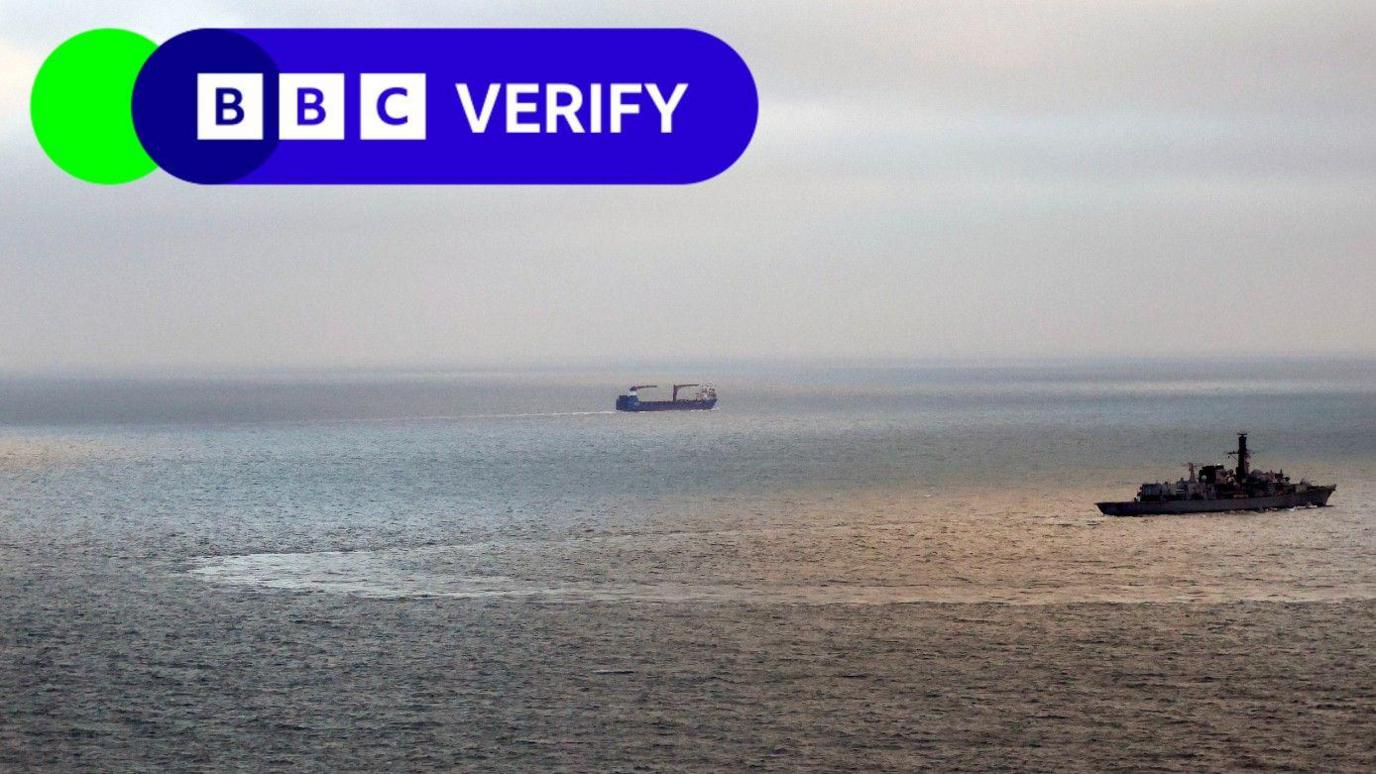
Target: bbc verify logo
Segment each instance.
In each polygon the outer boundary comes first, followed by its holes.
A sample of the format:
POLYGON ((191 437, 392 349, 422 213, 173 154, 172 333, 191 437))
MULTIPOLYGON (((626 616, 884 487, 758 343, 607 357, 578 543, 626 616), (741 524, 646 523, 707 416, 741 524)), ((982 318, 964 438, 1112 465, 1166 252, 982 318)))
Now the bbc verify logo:
MULTIPOLYGON (((512 133, 622 133, 628 117, 640 115, 643 97, 658 115, 657 132, 673 133, 673 117, 690 84, 675 83, 666 97, 658 84, 652 83, 614 83, 607 85, 591 83, 586 93, 577 85, 565 83, 542 84, 526 83, 487 84, 480 99, 474 99, 475 86, 466 82, 453 84, 469 132, 481 135, 489 130, 498 102, 503 101, 501 131, 512 133)), ((197 75, 197 139, 202 140, 260 140, 264 138, 264 75, 256 73, 201 73, 197 75)), ((282 140, 345 140, 345 77, 344 73, 282 74, 278 78, 278 138, 282 140)), ((364 73, 359 74, 360 140, 426 140, 426 74, 364 73)))
POLYGON ((104 183, 126 182, 158 168, 190 182, 278 184, 511 184, 677 184, 703 181, 725 171, 747 148, 758 118, 758 97, 750 71, 736 51, 710 34, 684 29, 249 29, 205 29, 184 33, 158 46, 131 32, 98 29, 66 41, 47 59, 35 83, 32 102, 35 134, 53 162, 79 178, 104 183), (107 115, 79 117, 79 99, 95 71, 114 96, 107 115))

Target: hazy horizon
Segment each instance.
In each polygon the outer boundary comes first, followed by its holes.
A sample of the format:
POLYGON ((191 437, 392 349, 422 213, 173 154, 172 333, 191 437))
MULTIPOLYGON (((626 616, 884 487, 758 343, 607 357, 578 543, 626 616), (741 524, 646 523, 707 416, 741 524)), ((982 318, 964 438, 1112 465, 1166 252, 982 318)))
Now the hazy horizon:
POLYGON ((1376 236, 1376 52, 1376 6, 1365 3, 1128 4, 1124 3, 757 3, 410 4, 401 8, 349 1, 313 11, 259 2, 49 4, 17 0, 0 7, 0 340, 0 374, 422 368, 577 363, 1156 357, 1376 356, 1376 266, 1370 250, 1376 236), (691 26, 723 37, 751 64, 761 96, 760 124, 740 163, 715 180, 689 187, 219 188, 185 184, 159 172, 127 186, 108 188, 72 181, 44 158, 28 126, 28 89, 42 58, 65 38, 95 26, 125 26, 159 41, 196 26, 691 26))
POLYGON ((880 356, 624 358, 594 358, 527 360, 481 360, 441 362, 246 364, 211 363, 50 366, 0 368, 0 380, 21 381, 193 381, 197 380, 318 379, 441 377, 446 376, 546 374, 557 375, 622 374, 632 381, 699 378, 719 381, 738 374, 797 374, 853 373, 969 371, 1023 369, 1053 373, 1067 373, 1106 368, 1126 368, 1152 371, 1161 376, 1253 368, 1259 373, 1317 366, 1376 373, 1376 354, 1360 352, 1327 353, 1231 353, 1227 354, 1183 353, 1146 356, 1085 354, 981 355, 889 357, 880 356))

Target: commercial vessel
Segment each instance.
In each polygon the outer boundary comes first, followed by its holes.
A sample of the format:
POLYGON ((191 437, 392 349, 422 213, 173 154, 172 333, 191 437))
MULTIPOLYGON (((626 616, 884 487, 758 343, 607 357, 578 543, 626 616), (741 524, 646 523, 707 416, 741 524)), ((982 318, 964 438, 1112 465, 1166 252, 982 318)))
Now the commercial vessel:
POLYGON ((1125 516, 1219 512, 1325 506, 1337 486, 1312 484, 1303 479, 1294 484, 1283 471, 1256 471, 1251 469, 1251 457, 1247 442, 1247 433, 1239 433, 1237 450, 1229 454, 1237 457, 1235 469, 1222 465, 1206 465, 1198 467, 1193 463, 1188 464, 1189 476, 1175 482, 1145 483, 1141 485, 1135 499, 1131 501, 1097 503, 1099 510, 1106 515, 1125 516))
POLYGON ((615 410, 632 412, 682 410, 710 410, 717 404, 716 389, 711 385, 694 383, 672 384, 671 400, 641 400, 638 394, 640 390, 657 389, 659 385, 634 385, 628 388, 627 392, 617 397, 615 410), (698 388, 690 397, 679 399, 680 390, 694 387, 698 388))

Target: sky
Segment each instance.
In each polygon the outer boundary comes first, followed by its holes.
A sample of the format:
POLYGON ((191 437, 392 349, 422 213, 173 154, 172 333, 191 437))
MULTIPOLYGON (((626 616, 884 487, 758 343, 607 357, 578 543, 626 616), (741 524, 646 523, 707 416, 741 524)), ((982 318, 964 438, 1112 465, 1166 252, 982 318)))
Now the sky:
POLYGON ((0 23, 0 372, 405 367, 733 359, 1140 357, 1281 354, 1376 356, 1376 3, 1366 2, 610 2, 63 2, 3 0, 0 23), (160 42, 190 28, 213 26, 690 26, 716 34, 741 53, 755 75, 762 106, 754 142, 733 168, 711 181, 687 187, 198 187, 157 172, 128 186, 101 187, 70 179, 43 157, 28 122, 28 92, 43 57, 70 35, 104 26, 127 27, 160 42))

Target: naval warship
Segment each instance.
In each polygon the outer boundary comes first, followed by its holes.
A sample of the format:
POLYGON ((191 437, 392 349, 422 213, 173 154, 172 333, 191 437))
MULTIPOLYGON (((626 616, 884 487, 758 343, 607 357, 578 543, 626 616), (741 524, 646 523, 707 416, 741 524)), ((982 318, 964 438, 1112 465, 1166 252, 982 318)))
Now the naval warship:
POLYGON ((1235 469, 1222 465, 1205 465, 1196 469, 1196 464, 1188 463, 1189 477, 1173 482, 1143 483, 1134 501, 1097 503, 1099 510, 1108 516, 1135 516, 1163 514, 1201 513, 1325 506, 1337 486, 1312 484, 1305 480, 1293 484, 1283 471, 1257 471, 1251 469, 1251 459, 1247 444, 1247 433, 1239 433, 1237 450, 1229 454, 1237 457, 1235 469))
POLYGON ((619 411, 636 412, 678 410, 710 410, 717 404, 716 389, 711 385, 692 383, 672 384, 671 400, 640 400, 639 390, 657 388, 657 385, 634 385, 628 388, 627 392, 617 397, 615 407, 619 411), (679 399, 680 390, 691 387, 699 388, 690 397, 679 399))

